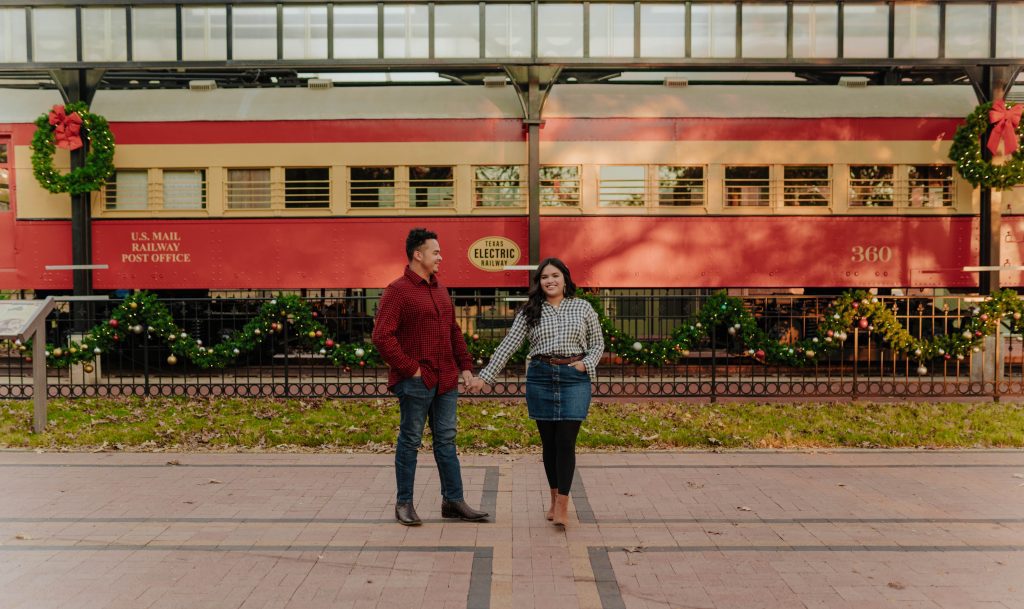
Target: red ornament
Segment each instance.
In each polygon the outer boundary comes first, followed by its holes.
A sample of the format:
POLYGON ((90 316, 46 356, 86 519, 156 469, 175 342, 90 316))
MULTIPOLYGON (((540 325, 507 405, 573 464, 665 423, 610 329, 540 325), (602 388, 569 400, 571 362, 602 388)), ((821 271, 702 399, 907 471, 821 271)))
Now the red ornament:
POLYGON ((349 366, 345 366, 344 368, 344 372, 348 373, 351 372, 351 368, 349 366))
POLYGON ((118 328, 119 323, 117 319, 110 319, 108 323, 109 326, 114 328, 118 328))
POLYGON ((867 329, 869 325, 868 319, 863 317, 859 320, 858 325, 860 329, 867 329))
POLYGON ((983 332, 979 330, 978 330, 976 331, 975 332, 975 336, 979 337, 983 336, 983 332))
POLYGON ((765 352, 763 350, 759 349, 755 352, 755 358, 762 360, 764 360, 766 356, 765 352))
POLYGON ((327 339, 325 342, 326 347, 331 348, 332 346, 333 348, 335 344, 333 340, 331 339, 327 339))
POLYGON ((119 335, 115 333, 115 334, 112 335, 112 339, 116 342, 117 341, 119 341, 119 335))
POLYGON ((615 336, 611 336, 610 338, 610 342, 615 342, 616 340, 615 336))
POLYGON ((616 356, 614 360, 615 364, 617 364, 621 365, 623 362, 623 361, 622 357, 616 356))
POLYGON ((313 318, 317 318, 318 317, 318 313, 315 311, 314 310, 311 314, 311 315, 313 318))
POLYGON ((318 330, 316 331, 315 332, 315 337, 322 337, 322 331, 318 330))
POLYGON ((857 302, 853 302, 852 304, 852 308, 854 309, 858 309, 859 307, 859 303, 857 302))
POLYGON ((832 330, 828 330, 825 334, 829 337, 833 337, 834 335, 834 331, 832 330))
POLYGON ((947 353, 947 354, 944 355, 944 359, 947 360, 951 359, 951 355, 947 353))
POLYGON ((365 365, 365 361, 361 360, 358 363, 360 367, 366 366, 365 365))
POLYGON ((989 317, 987 314, 983 313, 984 314, 981 314, 980 318, 982 321, 986 321, 990 318, 989 317))
POLYGON ((475 342, 475 340, 479 340, 479 335, 475 333, 472 336, 472 338, 475 342))

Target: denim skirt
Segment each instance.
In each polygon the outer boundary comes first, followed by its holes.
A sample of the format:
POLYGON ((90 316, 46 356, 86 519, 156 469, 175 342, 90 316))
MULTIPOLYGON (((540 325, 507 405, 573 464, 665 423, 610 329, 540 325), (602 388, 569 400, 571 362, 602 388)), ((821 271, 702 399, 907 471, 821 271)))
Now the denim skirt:
POLYGON ((591 381, 587 372, 581 372, 571 365, 557 365, 537 360, 531 360, 527 372, 526 395, 529 417, 534 420, 556 421, 561 420, 584 420, 587 416, 591 399, 591 381))

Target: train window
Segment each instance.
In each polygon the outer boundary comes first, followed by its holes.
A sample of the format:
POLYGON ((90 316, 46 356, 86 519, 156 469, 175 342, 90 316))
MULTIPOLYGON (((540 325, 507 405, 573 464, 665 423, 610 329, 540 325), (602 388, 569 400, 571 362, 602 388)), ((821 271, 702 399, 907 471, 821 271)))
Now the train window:
POLYGON ((630 4, 607 4, 591 3, 590 8, 590 40, 589 57, 632 57, 634 53, 634 7, 630 4))
POLYGON ((504 165, 500 166, 478 166, 474 168, 474 195, 475 205, 479 207, 509 207, 525 205, 524 194, 521 179, 521 167, 512 165, 504 165))
POLYGON ((828 206, 831 202, 831 196, 832 190, 829 166, 785 166, 784 170, 783 201, 784 206, 828 206))
POLYGON ((800 58, 806 57, 817 58, 833 58, 837 56, 838 46, 838 10, 835 4, 820 5, 805 3, 795 3, 793 7, 793 56, 800 58))
POLYGON ((538 4, 538 55, 546 57, 583 57, 583 3, 570 4, 564 3, 538 4))
POLYGON ((736 57, 736 14, 737 8, 735 4, 691 4, 691 57, 736 57))
POLYGON ((991 11, 989 5, 975 4, 946 3, 945 36, 945 57, 956 58, 979 58, 988 57, 990 46, 990 19, 991 11))
POLYGON ((241 168, 227 170, 228 175, 226 185, 228 209, 269 209, 271 205, 271 172, 269 168, 241 168))
POLYGON ((704 166, 659 166, 658 171, 658 205, 672 207, 703 206, 705 202, 705 179, 704 166))
POLYGON ((76 36, 69 36, 67 32, 75 32, 77 28, 76 19, 76 12, 74 8, 33 8, 32 16, 33 60, 38 61, 77 61, 77 43, 76 36))
POLYGON ((579 167, 575 166, 541 166, 540 171, 540 202, 542 206, 551 207, 577 207, 580 203, 580 190, 579 167))
POLYGON ((25 10, 21 8, 15 9, 1 8, 0 13, 0 40, 4 40, 4 44, 0 44, 0 63, 14 62, 12 63, 25 62, 27 58, 25 10))
POLYGON ((144 170, 132 171, 125 171, 119 170, 109 179, 104 188, 105 207, 109 210, 142 210, 148 207, 148 172, 144 170))
POLYGON ((894 51, 896 57, 911 57, 934 58, 938 57, 938 50, 939 6, 935 4, 926 5, 922 4, 896 4, 894 18, 894 38, 895 42, 894 51))
POLYGON ((528 57, 532 55, 531 40, 532 40, 531 11, 531 4, 496 4, 486 3, 485 7, 486 57, 528 57))
POLYGON ((111 8, 83 8, 81 12, 82 34, 82 56, 84 61, 127 61, 127 36, 126 13, 123 7, 111 8))
POLYGON ((175 12, 174 7, 132 7, 132 48, 133 60, 142 61, 175 61, 177 54, 175 12))
POLYGON ((434 12, 435 28, 435 56, 449 58, 478 58, 480 54, 480 15, 479 6, 475 4, 455 5, 435 4, 434 12))
POLYGON ((283 50, 283 59, 307 59, 311 58, 322 59, 327 58, 327 6, 294 6, 286 5, 282 8, 283 50))
POLYGON ((726 166, 725 171, 725 203, 727 207, 770 207, 772 199, 771 195, 770 166, 726 166))
POLYGON ((384 57, 406 58, 429 57, 429 7, 425 5, 394 5, 386 4, 384 8, 384 57))
POLYGON ((10 173, 9 168, 8 141, 0 141, 0 212, 10 210, 10 185, 9 181, 10 173))
POLYGON ((163 208, 168 209, 206 209, 206 171, 201 169, 193 170, 163 170, 163 208))
POLYGON ((222 6, 218 7, 210 6, 181 6, 182 24, 182 56, 184 60, 226 60, 227 35, 226 24, 226 8, 222 6))
POLYGON ((686 9, 685 5, 653 4, 643 3, 640 8, 641 12, 641 55, 645 57, 681 57, 685 55, 686 9))
POLYGON ((1024 30, 1024 3, 1016 2, 998 2, 997 6, 996 25, 996 57, 1024 57, 1024 38, 1021 34, 1024 30))
POLYGON ((429 166, 411 166, 409 170, 409 181, 410 205, 417 208, 438 207, 452 207, 454 203, 454 168, 450 166, 433 167, 429 166))
POLYGON ((786 57, 787 51, 787 6, 783 4, 751 4, 745 3, 741 5, 742 15, 742 49, 744 57, 786 57))
POLYGON ((337 4, 333 7, 334 21, 334 58, 374 58, 378 56, 378 9, 376 5, 346 5, 342 6, 337 4))
POLYGON ((888 57, 889 8, 888 3, 871 3, 859 4, 845 3, 843 7, 843 57, 869 58, 888 57))
POLYGON ((645 178, 645 166, 600 166, 599 197, 599 205, 605 207, 627 207, 644 206, 646 189, 645 178))
POLYGON ((895 200, 894 165, 866 165, 862 166, 852 165, 850 169, 849 200, 849 207, 893 207, 895 200))
POLYGON ((350 205, 354 208, 368 208, 395 207, 395 167, 350 167, 350 205))
POLYGON ((305 208, 326 208, 330 206, 330 173, 329 168, 285 168, 285 182, 284 187, 285 207, 290 209, 305 208))
POLYGON ((926 166, 915 166, 909 166, 908 177, 908 207, 951 207, 954 203, 954 190, 953 169, 952 165, 926 166))

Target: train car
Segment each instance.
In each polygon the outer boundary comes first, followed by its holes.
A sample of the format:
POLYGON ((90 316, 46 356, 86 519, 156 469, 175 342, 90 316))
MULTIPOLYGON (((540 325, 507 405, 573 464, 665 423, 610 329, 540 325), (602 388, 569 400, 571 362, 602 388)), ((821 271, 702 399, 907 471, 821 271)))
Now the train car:
MULTIPOLYGON (((556 84, 546 102, 541 133, 541 254, 566 259, 578 284, 595 288, 973 288, 978 277, 961 269, 978 261, 978 192, 959 177, 947 155, 956 128, 977 103, 970 86, 848 86, 556 84)), ((381 288, 396 275, 404 262, 403 235, 415 225, 434 229, 442 238, 444 281, 454 288, 519 288, 526 275, 506 268, 528 262, 527 145, 519 100, 512 86, 434 86, 99 91, 91 110, 108 118, 117 143, 115 176, 92 198, 92 261, 109 267, 94 272, 95 289, 226 290, 236 289, 381 288)), ((71 290, 71 272, 45 269, 71 263, 70 197, 46 192, 33 178, 30 145, 35 118, 60 100, 54 91, 0 90, 0 235, 0 289, 71 290)), ((1001 193, 1004 263, 1020 266, 1024 224, 1024 190, 1001 193)), ((1003 285, 1021 285, 1021 274, 1005 272, 1003 285)), ((59 150, 56 162, 67 170, 68 154, 59 150)))

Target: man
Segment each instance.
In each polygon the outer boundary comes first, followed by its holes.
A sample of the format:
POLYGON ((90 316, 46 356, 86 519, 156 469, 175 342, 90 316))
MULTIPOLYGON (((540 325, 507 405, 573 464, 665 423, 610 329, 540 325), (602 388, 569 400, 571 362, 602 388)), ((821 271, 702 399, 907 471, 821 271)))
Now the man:
POLYGON ((433 452, 439 473, 442 497, 442 517, 472 521, 484 520, 489 514, 471 508, 464 500, 460 466, 455 444, 456 430, 456 406, 459 382, 468 383, 472 378, 472 363, 461 330, 455 321, 453 305, 447 291, 436 278, 442 258, 436 234, 420 227, 409 232, 406 242, 406 252, 409 263, 403 274, 386 288, 379 305, 372 337, 375 345, 390 368, 388 386, 399 397, 400 425, 395 457, 397 489, 395 517, 402 525, 413 526, 422 524, 413 506, 413 491, 418 452, 421 445, 425 422, 429 417, 433 438, 433 452))

